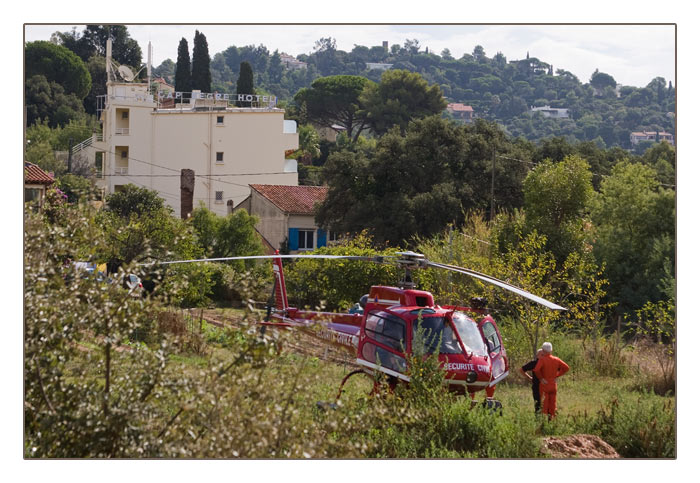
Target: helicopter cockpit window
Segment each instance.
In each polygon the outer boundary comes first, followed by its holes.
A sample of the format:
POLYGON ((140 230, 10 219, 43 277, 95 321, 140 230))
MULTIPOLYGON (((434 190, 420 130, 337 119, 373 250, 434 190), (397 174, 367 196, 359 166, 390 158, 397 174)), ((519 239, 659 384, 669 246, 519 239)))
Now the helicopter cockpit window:
POLYGON ((413 321, 413 335, 414 341, 419 337, 423 337, 423 345, 426 353, 433 353, 437 350, 439 344, 439 353, 444 354, 455 354, 462 353, 462 350, 452 328, 443 317, 419 317, 413 321), (417 336, 420 331, 421 335, 417 336))
POLYGON ((376 341, 381 343, 398 352, 404 352, 405 348, 405 325, 403 320, 391 314, 380 312, 375 312, 368 315, 365 326, 365 331, 368 336, 376 341))
POLYGON ((452 320, 466 349, 467 353, 472 353, 479 356, 484 356, 488 354, 487 349, 479 332, 476 322, 469 318, 464 313, 456 312, 452 316, 452 320))

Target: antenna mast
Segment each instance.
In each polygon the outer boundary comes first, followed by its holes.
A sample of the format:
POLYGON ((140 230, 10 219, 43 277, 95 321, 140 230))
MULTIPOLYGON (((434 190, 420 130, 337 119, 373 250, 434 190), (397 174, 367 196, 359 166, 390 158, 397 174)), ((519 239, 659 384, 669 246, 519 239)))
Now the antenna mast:
POLYGON ((147 71, 147 83, 148 81, 147 88, 147 92, 150 92, 151 88, 151 80, 152 58, 152 46, 150 41, 149 40, 148 46, 148 50, 147 71))
POLYGON ((111 38, 108 37, 106 47, 106 68, 108 82, 109 81, 113 80, 112 61, 112 43, 111 38))

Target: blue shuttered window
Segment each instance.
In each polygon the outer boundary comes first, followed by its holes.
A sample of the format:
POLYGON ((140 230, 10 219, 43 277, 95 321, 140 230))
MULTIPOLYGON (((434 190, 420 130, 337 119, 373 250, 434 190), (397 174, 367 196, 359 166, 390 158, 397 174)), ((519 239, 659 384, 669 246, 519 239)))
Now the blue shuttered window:
POLYGON ((326 246, 327 242, 326 232, 322 229, 318 229, 317 232, 317 247, 321 247, 326 246))
POLYGON ((299 229, 297 228, 290 228, 289 231, 288 242, 289 246, 289 250, 298 250, 299 233, 298 235, 299 229))

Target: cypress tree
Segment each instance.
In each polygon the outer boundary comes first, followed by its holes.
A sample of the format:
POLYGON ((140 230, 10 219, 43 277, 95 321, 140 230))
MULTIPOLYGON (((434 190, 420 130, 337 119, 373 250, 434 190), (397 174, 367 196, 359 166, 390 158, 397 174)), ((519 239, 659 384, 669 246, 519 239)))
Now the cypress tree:
MULTIPOLYGON (((244 61, 240 63, 239 77, 237 81, 236 92, 238 94, 255 94, 253 78, 253 71, 251 66, 248 62, 244 61)), ((251 102, 239 101, 238 106, 249 106, 251 102)))
POLYGON ((192 60, 192 89, 208 93, 211 92, 211 84, 210 57, 208 51, 208 45, 205 35, 196 30, 195 33, 192 60))
POLYGON ((175 90, 178 92, 191 92, 192 88, 190 66, 190 59, 188 47, 188 44, 185 38, 182 38, 178 47, 178 53, 175 74, 175 90))

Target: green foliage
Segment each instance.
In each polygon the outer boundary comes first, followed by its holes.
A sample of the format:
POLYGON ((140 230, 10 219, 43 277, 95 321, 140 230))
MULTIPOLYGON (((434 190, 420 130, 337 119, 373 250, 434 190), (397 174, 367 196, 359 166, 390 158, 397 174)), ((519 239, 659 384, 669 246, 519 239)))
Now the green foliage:
POLYGON ((299 141, 298 160, 299 158, 306 164, 310 164, 314 158, 318 158, 321 154, 320 147, 320 138, 315 128, 310 125, 301 125, 298 130, 299 141))
POLYGON ((623 404, 618 398, 614 398, 599 410, 594 418, 577 422, 580 430, 597 434, 612 446, 624 458, 676 458, 676 408, 673 400, 660 400, 641 395, 634 404, 623 404))
POLYGON ((106 200, 107 208, 109 211, 123 218, 129 218, 132 214, 140 217, 166 208, 163 199, 159 197, 157 192, 144 187, 139 187, 132 184, 127 184, 123 189, 108 196, 106 200))
POLYGON ((633 323, 633 329, 638 339, 637 346, 640 350, 640 356, 652 366, 652 370, 646 372, 641 382, 642 386, 647 387, 659 394, 675 393, 676 385, 676 312, 675 301, 661 301, 656 303, 647 302, 642 308, 636 311, 633 323))
POLYGON ((59 179, 59 186, 63 192, 67 195, 67 202, 74 203, 84 201, 90 201, 96 199, 98 194, 98 190, 90 179, 78 175, 70 174, 64 174, 59 179))
POLYGON ((597 89, 603 90, 606 87, 610 87, 615 88, 617 84, 613 77, 608 74, 600 72, 596 68, 596 70, 591 77, 590 84, 597 89))
MULTIPOLYGON (((241 63, 239 71, 239 76, 236 85, 236 93, 240 95, 241 94, 246 94, 250 95, 255 94, 253 71, 251 65, 245 61, 241 63)), ((244 102, 243 100, 238 102, 244 102)))
POLYGON ((675 186, 676 182, 676 149, 665 141, 660 143, 655 144, 644 152, 642 158, 643 163, 654 168, 656 172, 657 178, 662 185, 675 186))
POLYGON ((669 273, 674 273, 675 255, 673 240, 675 236, 675 191, 660 187, 653 169, 640 163, 617 163, 610 176, 601 181, 601 189, 592 200, 591 217, 596 228, 596 242, 594 246, 594 253, 599 263, 605 263, 605 274, 611 284, 610 291, 611 300, 618 303, 621 313, 641 308, 647 301, 654 302, 661 300, 663 284, 667 271, 664 267, 670 267, 669 273))
MULTIPOLYGON (((355 46, 350 53, 338 49, 333 38, 322 38, 317 42, 314 52, 297 56, 308 65, 300 69, 284 69, 264 45, 239 47, 232 46, 222 52, 223 62, 212 66, 213 75, 221 78, 222 85, 233 85, 241 60, 252 64, 256 73, 256 85, 276 94, 280 100, 291 99, 300 89, 308 89, 317 77, 343 75, 360 76, 374 82, 380 82, 381 70, 368 70, 366 62, 380 62, 393 64, 392 71, 405 70, 421 76, 427 83, 440 87, 448 102, 458 102, 472 106, 479 117, 498 122, 513 136, 536 141, 559 135, 573 141, 595 141, 601 146, 631 148, 630 131, 651 130, 675 132, 675 119, 667 114, 675 111, 675 89, 662 78, 656 78, 645 88, 623 86, 616 92, 616 82, 610 75, 598 72, 593 73, 589 84, 584 84, 574 75, 563 69, 554 70, 550 64, 534 58, 510 62, 500 51, 490 58, 476 46, 473 55, 466 54, 460 59, 420 51, 413 40, 403 46, 396 44, 386 50, 380 46, 355 46), (569 108, 570 117, 566 119, 550 119, 540 115, 533 116, 528 112, 531 106, 547 104, 559 108, 569 108)), ((293 117, 301 123, 306 123, 308 119, 293 117)), ((596 173, 595 165, 589 160, 596 173)))
POLYGON ((138 68, 141 64, 142 56, 142 51, 136 40, 131 38, 125 25, 87 25, 80 35, 74 27, 72 32, 57 32, 58 41, 76 54, 85 62, 94 56, 106 57, 106 46, 108 37, 112 40, 112 58, 119 63, 138 68))
POLYGON ((175 78, 175 90, 179 92, 191 92, 192 88, 192 78, 190 58, 187 40, 183 37, 178 44, 178 53, 176 67, 174 76, 175 78))
POLYGON ((79 121, 83 119, 85 114, 81 99, 73 93, 66 93, 61 85, 53 81, 49 82, 43 75, 35 75, 28 78, 25 84, 25 100, 27 111, 27 125, 42 121, 47 121, 49 126, 53 127, 66 125, 72 121, 79 121))
POLYGON ((37 75, 45 77, 48 82, 54 82, 61 85, 67 95, 74 94, 80 101, 89 93, 91 86, 91 80, 90 75, 82 60, 67 48, 44 41, 28 42, 25 47, 25 81, 37 75))
MULTIPOLYGON (((297 303, 301 307, 307 306, 314 307, 322 306, 330 310, 346 310, 359 300, 362 295, 367 294, 372 285, 393 285, 397 283, 399 275, 397 269, 393 266, 368 262, 344 261, 313 259, 301 259, 285 267, 285 277, 290 303, 297 303)), ((319 248, 311 253, 318 254, 364 256, 387 255, 395 255, 399 248, 387 247, 380 251, 372 248, 372 239, 365 232, 351 239, 347 239, 336 245, 319 248)))
POLYGON ((109 196, 106 201, 106 209, 97 214, 95 221, 111 242, 109 245, 103 246, 97 254, 101 260, 108 264, 108 269, 112 271, 124 264, 128 264, 134 261, 144 262, 148 260, 156 260, 161 261, 171 259, 177 256, 195 256, 202 253, 195 243, 194 235, 183 221, 172 216, 172 211, 154 191, 127 184, 124 189, 109 196))
POLYGON ((388 132, 393 126, 398 125, 401 130, 405 131, 410 121, 441 113, 447 104, 438 85, 431 85, 419 74, 403 70, 390 70, 383 73, 379 84, 367 84, 361 96, 360 102, 365 108, 368 115, 370 125, 374 133, 382 135, 388 132))
POLYGON ((602 299, 606 294, 607 282, 598 268, 592 260, 577 253, 570 253, 561 266, 557 266, 554 256, 546 247, 546 238, 535 231, 527 233, 522 230, 524 224, 513 218, 506 220, 503 214, 493 226, 488 226, 479 213, 472 213, 460 230, 449 231, 429 239, 420 240, 416 248, 430 259, 465 267, 490 275, 570 309, 562 318, 556 312, 522 298, 510 292, 472 278, 443 272, 427 271, 419 276, 424 289, 432 291, 438 299, 468 305, 471 297, 478 296, 486 297, 490 307, 497 307, 500 313, 499 318, 508 320, 515 326, 510 335, 522 349, 518 357, 530 357, 551 332, 552 324, 556 323, 583 336, 584 340, 603 330, 605 305, 602 299), (504 229, 512 229, 511 233, 503 235, 504 229))
POLYGON ((315 80, 309 88, 302 89, 294 96, 294 100, 297 105, 305 105, 307 116, 309 121, 326 127, 330 127, 335 124, 345 127, 347 134, 355 141, 362 131, 368 126, 367 117, 363 109, 360 96, 363 90, 371 81, 359 76, 344 75, 326 77, 315 80))
POLYGON ((370 433, 370 440, 375 444, 370 457, 395 458, 530 458, 538 456, 538 441, 535 430, 535 422, 530 413, 516 409, 497 412, 478 406, 473 406, 469 398, 455 396, 447 391, 444 381, 444 374, 436 355, 427 357, 419 352, 415 352, 409 356, 411 381, 409 385, 399 385, 394 392, 374 402, 386 416, 381 419, 382 427, 370 433))
POLYGON ((584 216, 586 207, 593 195, 593 191, 588 163, 579 156, 569 156, 557 164, 547 161, 541 163, 528 174, 523 184, 527 225, 530 231, 536 231, 547 237, 547 249, 553 253, 560 264, 572 253, 582 253, 591 250, 590 241, 591 236, 586 234, 591 225, 584 216))
POLYGON ((211 85, 210 58, 208 49, 208 45, 205 35, 196 30, 193 44, 191 82, 192 90, 199 90, 206 93, 211 92, 211 85))
MULTIPOLYGON (((502 132, 497 126, 481 121, 469 126, 457 125, 435 116, 411 122, 405 135, 395 129, 380 138, 375 149, 365 149, 332 153, 324 167, 324 175, 329 186, 328 196, 320 208, 317 219, 323 225, 342 232, 358 232, 369 226, 374 237, 395 244, 406 242, 416 236, 429 236, 442 230, 450 223, 460 222, 462 210, 485 208, 490 198, 490 182, 495 145, 502 143, 504 151, 519 151, 519 147, 507 143, 502 132)), ((501 165, 496 175, 500 181, 495 192, 503 208, 518 206, 522 196, 517 188, 525 174, 524 165, 518 165, 514 168, 501 165)))
POLYGON ((257 235, 255 228, 257 217, 250 215, 244 210, 239 210, 226 216, 219 216, 206 208, 202 201, 199 206, 193 211, 190 221, 199 240, 200 245, 206 252, 209 257, 217 258, 224 257, 256 255, 262 254, 262 247, 260 239, 257 235))
MULTIPOLYGON (((262 244, 255 228, 257 218, 248 214, 245 210, 239 210, 224 217, 216 215, 201 204, 194 210, 189 222, 198 240, 198 245, 206 256, 216 258, 226 257, 259 255, 263 254, 262 244)), ((196 267, 179 267, 180 271, 194 271, 206 277, 202 282, 207 288, 201 288, 199 293, 193 289, 184 303, 188 305, 200 305, 209 301, 208 296, 213 295, 220 299, 246 301, 252 298, 259 300, 264 296, 263 289, 270 276, 269 266, 265 264, 255 264, 255 261, 230 261, 211 265, 201 265, 196 267), (200 300, 196 298, 197 293, 204 295, 200 300)))

